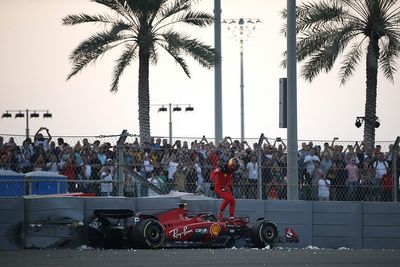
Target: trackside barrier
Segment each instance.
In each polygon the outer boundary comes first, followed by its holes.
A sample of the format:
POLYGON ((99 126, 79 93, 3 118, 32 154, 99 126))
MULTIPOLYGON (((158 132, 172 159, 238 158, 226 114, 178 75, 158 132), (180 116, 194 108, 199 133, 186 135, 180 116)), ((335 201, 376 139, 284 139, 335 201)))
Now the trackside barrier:
POLYGON ((35 196, 25 198, 25 248, 48 248, 71 247, 77 247, 82 244, 82 240, 84 228, 83 218, 84 198, 74 197, 50 197, 35 196))
MULTIPOLYGON (((222 200, 188 194, 179 196, 136 198, 114 197, 57 197, 43 196, 20 198, 0 198, 0 249, 39 248, 75 248, 86 243, 86 228, 88 221, 92 218, 94 209, 131 209, 137 212, 154 214, 177 207, 178 203, 186 202, 189 213, 202 212, 211 212, 216 213, 222 200)), ((350 202, 285 201, 277 200, 271 201, 259 200, 237 200, 236 211, 236 216, 248 215, 253 223, 260 218, 270 219, 276 223, 281 234, 287 226, 294 229, 299 233, 300 242, 280 245, 286 247, 304 248, 311 245, 321 248, 339 248, 344 247, 354 249, 400 249, 400 205, 396 203, 350 202)), ((223 216, 228 216, 227 211, 223 216)))
POLYGON ((25 220, 24 207, 24 199, 20 197, 2 197, 0 200, 0 249, 20 249, 24 248, 24 242, 25 238, 24 227, 25 220))

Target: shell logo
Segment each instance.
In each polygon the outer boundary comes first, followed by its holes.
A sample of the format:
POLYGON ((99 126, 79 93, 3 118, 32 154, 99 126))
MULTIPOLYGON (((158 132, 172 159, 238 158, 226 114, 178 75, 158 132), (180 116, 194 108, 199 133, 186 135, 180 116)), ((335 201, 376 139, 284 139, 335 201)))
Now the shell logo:
POLYGON ((211 236, 216 237, 218 236, 221 231, 221 226, 219 224, 215 223, 211 225, 210 230, 211 236))

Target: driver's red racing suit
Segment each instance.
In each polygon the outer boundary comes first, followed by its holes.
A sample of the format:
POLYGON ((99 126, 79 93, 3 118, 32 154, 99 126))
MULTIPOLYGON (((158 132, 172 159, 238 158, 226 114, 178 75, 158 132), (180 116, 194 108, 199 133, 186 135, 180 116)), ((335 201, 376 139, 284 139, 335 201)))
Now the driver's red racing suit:
POLYGON ((229 210, 229 214, 232 219, 234 217, 235 205, 235 199, 232 193, 232 189, 233 183, 232 174, 231 172, 227 173, 224 173, 220 168, 216 168, 211 172, 210 176, 210 180, 215 186, 215 191, 220 197, 224 199, 224 200, 221 205, 218 214, 218 219, 222 221, 222 214, 224 210, 228 204, 230 205, 229 210))

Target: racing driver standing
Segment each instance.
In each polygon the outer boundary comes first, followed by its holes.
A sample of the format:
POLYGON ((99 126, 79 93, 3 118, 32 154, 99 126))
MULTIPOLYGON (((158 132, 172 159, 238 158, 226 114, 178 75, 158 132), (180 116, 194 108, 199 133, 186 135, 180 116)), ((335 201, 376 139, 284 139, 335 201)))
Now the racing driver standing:
POLYGON ((229 215, 232 220, 234 216, 235 206, 235 199, 232 193, 233 179, 232 177, 234 172, 239 168, 239 163, 236 158, 232 158, 226 162, 220 161, 217 168, 212 171, 210 175, 210 181, 212 182, 211 189, 214 187, 215 192, 224 200, 221 205, 218 214, 218 220, 222 222, 223 216, 223 211, 229 203, 229 215))

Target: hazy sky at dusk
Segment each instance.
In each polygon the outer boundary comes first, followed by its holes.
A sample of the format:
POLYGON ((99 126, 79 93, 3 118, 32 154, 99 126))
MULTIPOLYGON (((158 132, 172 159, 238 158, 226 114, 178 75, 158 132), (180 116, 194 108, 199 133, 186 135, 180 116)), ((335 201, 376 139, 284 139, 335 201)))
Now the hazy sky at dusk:
MULTIPOLYGON (((61 26, 61 19, 68 14, 84 13, 93 14, 102 13, 106 11, 101 5, 85 0, 0 0, 0 30, 2 34, 0 46, 0 86, 1 96, 0 101, 1 113, 13 109, 48 109, 53 115, 53 119, 30 119, 31 135, 41 126, 49 127, 53 135, 88 135, 117 134, 126 129, 133 134, 138 134, 137 62, 126 70, 120 82, 119 92, 115 94, 109 92, 114 61, 120 54, 118 49, 104 57, 67 82, 66 77, 71 69, 68 57, 72 50, 84 39, 102 28, 96 25, 61 26)), ((283 22, 279 12, 287 5, 285 0, 222 0, 222 18, 260 18, 264 23, 258 24, 252 38, 245 44, 244 59, 245 109, 245 137, 256 138, 262 133, 269 137, 286 137, 286 130, 279 128, 278 119, 279 77, 286 77, 286 71, 279 66, 286 47, 286 40, 279 32, 283 22)), ((364 59, 351 80, 344 86, 339 85, 336 68, 328 74, 322 74, 311 84, 298 79, 298 138, 308 140, 314 139, 323 140, 337 136, 342 140, 361 140, 363 128, 354 127, 355 117, 364 115, 365 87, 365 66, 364 59)), ((198 67, 195 62, 189 61, 192 79, 187 78, 171 57, 161 53, 159 64, 150 68, 150 88, 151 104, 191 104, 195 110, 189 113, 173 113, 173 132, 176 137, 214 137, 214 71, 198 67)), ((240 62, 238 41, 231 37, 231 33, 222 25, 223 117, 223 135, 240 138, 240 62)), ((400 73, 396 72, 394 85, 379 76, 377 115, 382 123, 376 132, 376 139, 393 141, 400 133, 398 113, 400 73)), ((168 112, 158 113, 154 105, 151 109, 151 135, 156 136, 168 136, 168 112)), ((0 119, 0 134, 25 134, 25 120, 14 119, 8 120, 0 119)), ((188 27, 187 32, 199 34, 201 40, 214 45, 213 26, 206 29, 194 31, 188 27)), ((213 12, 213 0, 203 0, 198 6, 198 10, 213 12)))

